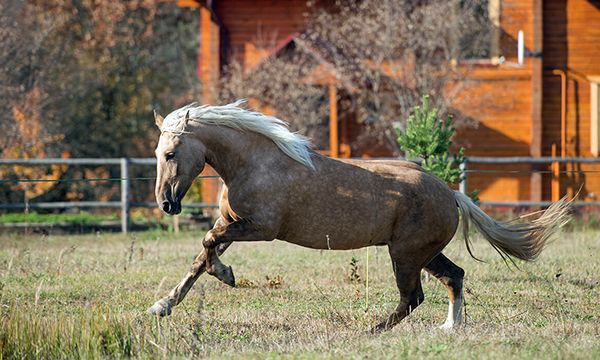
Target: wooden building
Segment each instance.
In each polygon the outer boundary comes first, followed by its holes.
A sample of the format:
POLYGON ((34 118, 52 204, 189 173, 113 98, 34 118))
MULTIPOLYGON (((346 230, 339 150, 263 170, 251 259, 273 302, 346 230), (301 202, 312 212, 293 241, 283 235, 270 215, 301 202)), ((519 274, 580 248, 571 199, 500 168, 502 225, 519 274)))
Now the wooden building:
MULTIPOLYGON (((498 29, 494 35, 496 55, 504 57, 503 63, 496 58, 478 60, 469 64, 471 70, 454 105, 455 110, 477 121, 478 126, 459 129, 458 143, 466 147, 468 156, 560 156, 596 157, 600 151, 600 0, 488 0, 489 16, 498 29), (526 57, 520 66, 517 62, 517 40, 519 31, 523 31, 526 57)), ((264 47, 264 37, 269 36, 278 47, 304 29, 310 10, 306 0, 179 0, 179 5, 196 9, 200 17, 200 48, 198 54, 198 75, 204 85, 203 102, 210 103, 215 100, 210 90, 216 85, 227 57, 233 57, 245 67, 252 67, 278 49, 264 47)), ((559 177, 537 171, 551 169, 544 165, 513 164, 498 166, 474 164, 472 168, 484 171, 469 174, 469 189, 479 189, 481 200, 549 200, 565 194, 573 194, 583 184, 580 200, 600 201, 597 195, 600 191, 600 165, 563 165, 559 177)), ((348 143, 359 129, 351 120, 338 118, 336 97, 340 84, 331 81, 328 85, 330 98, 329 147, 331 156, 361 156, 365 153, 352 153, 348 143)), ((215 189, 205 188, 206 201, 211 201, 215 189)), ((379 151, 370 155, 386 155, 379 151)))

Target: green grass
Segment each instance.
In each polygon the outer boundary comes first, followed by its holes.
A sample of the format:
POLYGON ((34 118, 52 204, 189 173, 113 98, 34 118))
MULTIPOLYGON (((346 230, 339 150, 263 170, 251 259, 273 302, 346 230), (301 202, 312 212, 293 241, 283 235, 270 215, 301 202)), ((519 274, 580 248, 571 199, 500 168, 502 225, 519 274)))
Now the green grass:
POLYGON ((159 319, 146 315, 145 310, 181 279, 200 246, 201 234, 184 233, 177 235, 155 232, 129 235, 43 236, 0 235, 0 358, 48 358, 57 359, 134 357, 139 358, 363 358, 600 358, 600 336, 600 232, 588 231, 561 233, 535 263, 521 264, 521 270, 508 270, 502 261, 484 241, 476 241, 475 252, 488 263, 479 263, 469 258, 462 242, 454 240, 445 253, 466 270, 466 327, 450 333, 436 329, 444 321, 447 309, 446 291, 435 279, 422 276, 426 300, 418 309, 393 330, 378 336, 366 335, 365 331, 388 314, 396 305, 397 295, 386 248, 369 248, 369 306, 367 310, 365 281, 366 250, 346 251, 315 251, 280 242, 234 244, 222 258, 224 263, 232 265, 240 287, 231 289, 209 276, 203 276, 169 318, 159 319))
POLYGON ((42 214, 34 212, 29 213, 12 213, 0 214, 0 223, 49 223, 56 224, 54 223, 83 224, 92 224, 104 221, 114 221, 119 220, 118 214, 102 215, 83 212, 76 213, 54 214, 50 213, 46 214, 42 214))

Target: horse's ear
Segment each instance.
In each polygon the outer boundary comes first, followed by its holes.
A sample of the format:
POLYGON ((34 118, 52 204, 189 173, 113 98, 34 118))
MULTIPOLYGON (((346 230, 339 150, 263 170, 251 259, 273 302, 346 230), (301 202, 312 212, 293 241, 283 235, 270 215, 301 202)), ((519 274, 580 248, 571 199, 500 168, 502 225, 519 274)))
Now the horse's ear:
POLYGON ((186 114, 185 115, 183 125, 184 123, 184 128, 187 127, 188 123, 190 119, 190 110, 187 110, 186 114))
POLYGON ((154 110, 153 112, 154 112, 155 123, 156 125, 159 129, 162 128, 162 123, 163 125, 164 118, 154 110))

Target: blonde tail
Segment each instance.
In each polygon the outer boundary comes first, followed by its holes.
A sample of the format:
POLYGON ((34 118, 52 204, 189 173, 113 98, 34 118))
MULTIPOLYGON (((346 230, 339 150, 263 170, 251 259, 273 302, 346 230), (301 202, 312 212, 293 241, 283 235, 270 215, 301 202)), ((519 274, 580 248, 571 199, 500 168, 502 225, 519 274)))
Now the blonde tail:
POLYGON ((527 261, 534 260, 543 250, 548 239, 561 227, 569 221, 568 215, 571 204, 564 198, 553 204, 538 218, 532 221, 523 223, 501 222, 496 221, 486 214, 465 195, 459 192, 455 192, 455 199, 462 215, 462 229, 468 251, 473 258, 477 259, 473 254, 470 247, 469 232, 469 226, 471 221, 488 242, 496 249, 505 260, 514 257, 527 261))

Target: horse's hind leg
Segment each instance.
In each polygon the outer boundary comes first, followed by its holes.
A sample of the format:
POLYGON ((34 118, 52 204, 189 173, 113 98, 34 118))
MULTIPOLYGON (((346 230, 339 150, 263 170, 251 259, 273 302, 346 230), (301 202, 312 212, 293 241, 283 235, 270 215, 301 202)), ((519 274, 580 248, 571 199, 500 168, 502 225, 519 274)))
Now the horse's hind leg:
POLYGON ((400 295, 400 301, 394 312, 384 321, 370 330, 374 333, 390 329, 412 312, 415 308, 423 302, 424 298, 420 277, 421 265, 400 258, 400 254, 394 251, 390 244, 390 254, 392 258, 392 262, 395 276, 400 295))
MULTIPOLYGON (((170 315, 172 307, 180 303, 184 298, 195 282, 199 277, 203 273, 207 270, 207 266, 210 262, 210 257, 222 254, 231 244, 231 242, 221 244, 215 248, 209 249, 204 249, 194 260, 190 269, 186 275, 177 286, 173 288, 167 296, 157 301, 153 306, 148 309, 148 313, 163 316, 170 315), (211 252, 215 254, 211 256, 211 252)), ((214 266, 214 257, 213 259, 213 268, 214 266)))
POLYGON ((441 253, 440 253, 429 262, 423 269, 437 278, 447 287, 449 295, 449 306, 447 320, 440 328, 445 329, 450 329, 462 323, 462 314, 463 286, 464 270, 456 265, 441 253))

